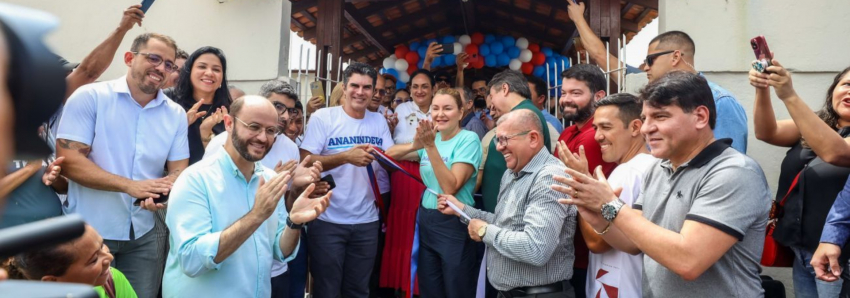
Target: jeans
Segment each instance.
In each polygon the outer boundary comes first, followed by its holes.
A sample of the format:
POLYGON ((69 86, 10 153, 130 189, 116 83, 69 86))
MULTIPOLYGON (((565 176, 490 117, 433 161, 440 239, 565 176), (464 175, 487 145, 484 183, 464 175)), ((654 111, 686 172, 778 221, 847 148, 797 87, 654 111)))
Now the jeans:
POLYGON ((272 285, 271 296, 273 298, 289 298, 290 292, 290 285, 291 273, 289 269, 287 271, 278 276, 271 278, 271 287, 272 285))
POLYGON ((310 232, 308 239, 311 255, 309 262, 314 279, 313 298, 335 298, 340 297, 367 298, 369 294, 369 281, 377 253, 380 225, 379 221, 362 224, 336 224, 316 219, 307 225, 310 232))
MULTIPOLYGON (((839 297, 842 288, 843 280, 839 279, 834 282, 828 282, 817 279, 813 268, 810 263, 814 252, 801 248, 791 247, 795 255, 792 272, 794 290, 796 298, 830 298, 839 297)), ((845 264, 845 271, 847 269, 845 264)))
POLYGON ((460 222, 456 216, 445 215, 436 210, 420 207, 419 212, 420 245, 418 265, 419 290, 422 297, 433 298, 455 298, 474 297, 477 283, 476 248, 476 243, 469 238, 466 225, 460 222))
POLYGON ((165 233, 157 233, 155 228, 144 235, 137 239, 128 241, 108 240, 104 240, 104 244, 109 248, 114 257, 112 265, 124 274, 132 286, 139 298, 156 298, 161 286, 163 274, 163 266, 160 256, 160 252, 165 247, 167 239, 165 233))

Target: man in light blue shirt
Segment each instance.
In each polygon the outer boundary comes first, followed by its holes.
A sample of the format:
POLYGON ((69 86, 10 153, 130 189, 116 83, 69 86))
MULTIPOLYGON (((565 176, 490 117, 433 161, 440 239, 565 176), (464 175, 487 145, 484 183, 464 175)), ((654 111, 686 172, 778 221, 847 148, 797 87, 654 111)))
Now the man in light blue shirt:
POLYGON ((57 157, 64 156, 63 173, 70 180, 67 200, 63 202, 63 212, 78 213, 102 235, 115 258, 113 265, 124 273, 140 297, 151 298, 157 295, 162 275, 162 264, 157 264, 158 256, 165 246, 165 235, 151 232, 155 224, 153 211, 164 208, 163 204, 153 202, 163 194, 167 194, 178 174, 188 166, 187 119, 184 109, 167 98, 160 89, 166 82, 167 75, 176 70, 174 62, 177 46, 169 36, 153 33, 145 33, 136 38, 129 52, 124 53, 124 61, 129 66, 127 75, 116 80, 86 85, 77 89, 67 100, 57 133, 57 157), (136 199, 147 199, 139 206, 133 206, 136 199), (168 170, 168 176, 164 178, 163 165, 168 170))
MULTIPOLYGON (((694 73, 698 73, 694 67, 694 60, 695 46, 694 42, 686 33, 679 31, 670 31, 661 34, 651 40, 643 67, 649 81, 652 82, 671 71, 678 70, 694 73)), ((715 139, 729 138, 733 140, 732 147, 742 153, 746 154, 748 129, 746 112, 733 95, 728 91, 709 81, 708 83, 714 97, 717 115, 714 131, 715 139)))
MULTIPOLYGON (((531 75, 526 75, 526 77, 531 95, 530 101, 541 111, 545 120, 557 131, 559 136, 563 132, 564 128, 560 120, 556 117, 552 115, 546 107, 550 105, 547 104, 547 84, 539 77, 531 75)), ((551 100, 557 101, 557 98, 551 100)))
POLYGON ((273 259, 285 262, 295 258, 302 225, 318 217, 328 206, 331 192, 313 200, 308 197, 316 187, 312 184, 295 200, 288 215, 283 197, 287 192, 291 176, 287 170, 278 174, 260 163, 279 136, 278 115, 273 106, 267 99, 259 96, 245 96, 232 102, 230 113, 223 119, 230 138, 216 155, 202 160, 188 168, 175 183, 171 195, 171 207, 166 217, 166 223, 170 231, 170 246, 163 283, 163 297, 271 297, 270 273, 273 259))

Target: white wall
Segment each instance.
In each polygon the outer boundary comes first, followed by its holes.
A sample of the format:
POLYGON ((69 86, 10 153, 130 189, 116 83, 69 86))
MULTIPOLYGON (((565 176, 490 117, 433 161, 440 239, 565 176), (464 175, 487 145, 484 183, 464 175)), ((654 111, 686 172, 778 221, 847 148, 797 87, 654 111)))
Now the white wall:
MULTIPOLYGON (((748 154, 760 163, 774 192, 779 173, 779 167, 787 149, 773 146, 755 139, 753 131, 752 115, 755 90, 748 84, 747 73, 754 56, 748 40, 758 35, 764 35, 776 58, 793 71, 792 77, 796 91, 815 110, 819 109, 825 100, 826 90, 837 73, 850 65, 850 56, 845 53, 850 46, 850 27, 844 23, 846 10, 839 8, 847 4, 846 0, 804 1, 795 0, 659 0, 659 33, 674 30, 680 30, 688 33, 696 42, 695 67, 705 73, 707 78, 732 92, 748 113, 749 127, 748 154)), ((773 93, 774 110, 778 119, 790 119, 787 110, 773 93)), ((632 82, 646 79, 641 78, 628 83, 633 91, 637 86, 632 82)))
MULTIPOLYGON (((142 33, 149 32, 163 33, 175 39, 179 47, 190 53, 201 46, 214 46, 223 50, 228 60, 227 78, 234 84, 250 93, 256 93, 263 81, 287 74, 287 57, 289 41, 290 3, 286 0, 161 0, 155 2, 148 12, 141 27, 136 26, 127 33, 112 63, 100 80, 112 79, 126 74, 127 69, 122 60, 123 53, 129 50, 133 38, 142 33)), ((46 11, 60 18, 60 27, 48 37, 48 42, 56 52, 72 62, 78 62, 101 42, 117 27, 124 9, 140 1, 90 0, 82 1, 30 0, 11 0, 10 3, 46 11)))

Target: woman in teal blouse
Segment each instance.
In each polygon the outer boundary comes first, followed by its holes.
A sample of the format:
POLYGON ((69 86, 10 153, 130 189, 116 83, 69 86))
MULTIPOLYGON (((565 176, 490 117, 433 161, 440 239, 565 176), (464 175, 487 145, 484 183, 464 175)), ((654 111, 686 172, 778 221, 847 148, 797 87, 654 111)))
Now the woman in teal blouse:
POLYGON ((436 93, 431 105, 431 116, 433 121, 421 120, 413 143, 394 146, 387 151, 388 156, 399 158, 415 150, 421 159, 420 172, 427 189, 423 194, 418 217, 420 240, 418 267, 419 289, 422 297, 474 297, 477 277, 475 244, 468 236, 466 225, 460 222, 457 217, 444 215, 437 210, 437 196, 429 190, 442 194, 452 194, 465 204, 474 205, 473 194, 482 154, 480 141, 474 132, 463 130, 460 123, 463 118, 462 101, 460 94, 455 89, 440 89, 436 93))

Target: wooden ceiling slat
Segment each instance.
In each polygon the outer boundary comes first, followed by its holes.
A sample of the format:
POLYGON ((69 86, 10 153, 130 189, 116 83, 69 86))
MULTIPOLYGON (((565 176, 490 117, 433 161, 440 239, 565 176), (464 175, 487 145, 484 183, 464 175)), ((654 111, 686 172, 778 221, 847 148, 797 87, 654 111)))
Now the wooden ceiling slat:
POLYGON ((368 22, 365 15, 359 12, 352 4, 348 3, 344 7, 344 12, 345 18, 361 32, 372 44, 385 53, 389 53, 392 45, 386 41, 383 36, 377 33, 377 32, 368 22))
POLYGON ((658 10, 658 0, 627 0, 628 3, 630 3, 642 6, 648 9, 651 9, 658 10))

